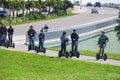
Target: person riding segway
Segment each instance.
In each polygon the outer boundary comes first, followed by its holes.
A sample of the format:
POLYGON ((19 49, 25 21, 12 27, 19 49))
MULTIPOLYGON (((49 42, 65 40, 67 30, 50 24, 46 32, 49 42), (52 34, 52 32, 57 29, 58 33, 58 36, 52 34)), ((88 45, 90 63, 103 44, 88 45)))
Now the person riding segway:
POLYGON ((77 34, 75 29, 73 29, 73 33, 71 34, 72 46, 72 51, 70 51, 70 57, 75 56, 78 58, 79 58, 80 54, 77 50, 78 46, 78 41, 79 37, 78 34, 77 34))
POLYGON ((104 52, 104 50, 106 46, 106 42, 110 41, 109 40, 107 36, 106 36, 104 31, 101 32, 102 34, 99 38, 97 45, 99 45, 99 53, 96 54, 96 60, 102 59, 107 60, 107 56, 104 52))
POLYGON ((1 31, 2 33, 1 27, 0 25, 0 46, 2 43, 2 34, 1 31))
POLYGON ((66 37, 66 32, 63 32, 62 36, 61 37, 61 49, 58 54, 58 57, 65 56, 66 56, 67 59, 69 55, 69 54, 66 50, 66 46, 69 40, 67 36, 66 37))
POLYGON ((2 26, 1 29, 1 46, 5 46, 5 43, 7 34, 7 30, 6 26, 2 26))
POLYGON ((45 35, 43 32, 43 30, 39 31, 41 32, 39 35, 39 43, 38 47, 36 51, 36 53, 41 52, 45 53, 46 52, 46 48, 44 47, 45 35))
POLYGON ((15 42, 14 44, 12 39, 13 39, 14 28, 13 30, 12 26, 9 26, 8 31, 8 42, 6 44, 7 49, 9 47, 13 47, 14 49, 15 46, 15 42))
POLYGON ((34 45, 35 36, 36 32, 33 28, 33 26, 30 26, 30 28, 27 33, 28 35, 29 40, 28 51, 31 50, 36 50, 36 47, 34 45))

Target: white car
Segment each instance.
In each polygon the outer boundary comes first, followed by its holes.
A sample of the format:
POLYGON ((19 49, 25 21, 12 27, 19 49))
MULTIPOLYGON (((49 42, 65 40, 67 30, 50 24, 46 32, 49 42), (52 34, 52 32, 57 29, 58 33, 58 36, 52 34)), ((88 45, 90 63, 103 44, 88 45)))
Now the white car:
POLYGON ((99 13, 97 9, 95 7, 91 9, 91 13, 99 13))

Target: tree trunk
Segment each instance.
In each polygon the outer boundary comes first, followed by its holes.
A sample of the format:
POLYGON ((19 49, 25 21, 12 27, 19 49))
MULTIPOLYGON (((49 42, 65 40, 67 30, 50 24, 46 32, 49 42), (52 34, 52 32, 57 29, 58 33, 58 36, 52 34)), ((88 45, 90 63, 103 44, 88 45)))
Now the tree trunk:
POLYGON ((25 14, 25 9, 23 9, 22 12, 23 15, 25 15, 24 12, 25 14))
POLYGON ((18 11, 17 9, 16 17, 18 17, 18 11))
POLYGON ((15 15, 15 10, 14 9, 12 10, 13 14, 12 16, 14 19, 15 15))

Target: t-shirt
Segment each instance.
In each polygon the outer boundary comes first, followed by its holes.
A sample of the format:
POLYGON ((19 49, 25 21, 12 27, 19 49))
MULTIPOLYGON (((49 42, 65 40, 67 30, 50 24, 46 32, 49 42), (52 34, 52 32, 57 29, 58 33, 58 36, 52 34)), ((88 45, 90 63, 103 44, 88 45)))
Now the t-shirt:
POLYGON ((35 37, 36 31, 33 29, 29 29, 28 32, 28 36, 31 37, 35 37))
POLYGON ((72 41, 78 41, 79 37, 77 33, 72 33, 71 36, 72 41))
POLYGON ((109 40, 107 36, 105 35, 101 35, 98 41, 98 44, 106 44, 106 40, 107 42, 109 40))

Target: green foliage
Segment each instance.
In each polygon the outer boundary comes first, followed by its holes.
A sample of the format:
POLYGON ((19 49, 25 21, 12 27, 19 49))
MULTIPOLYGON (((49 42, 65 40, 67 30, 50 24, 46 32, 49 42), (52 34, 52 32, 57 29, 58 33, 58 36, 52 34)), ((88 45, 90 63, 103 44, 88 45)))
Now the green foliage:
POLYGON ((119 14, 118 24, 115 28, 116 33, 119 41, 120 39, 120 11, 119 14))
POLYGON ((65 11, 62 10, 58 10, 55 14, 59 16, 67 15, 65 11))
POLYGON ((22 52, 9 51, 3 50, 0 49, 0 80, 119 80, 120 78, 120 67, 116 66, 109 65, 105 64, 94 63, 83 61, 74 60, 63 58, 57 58, 44 56, 36 54, 30 54, 22 52))
POLYGON ((30 12, 30 14, 28 14, 24 17, 28 17, 29 20, 36 20, 41 19, 45 19, 47 17, 43 14, 41 14, 37 12, 30 12))

